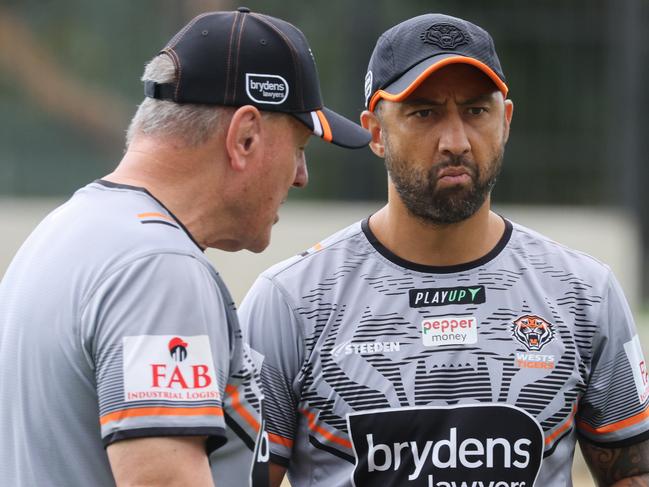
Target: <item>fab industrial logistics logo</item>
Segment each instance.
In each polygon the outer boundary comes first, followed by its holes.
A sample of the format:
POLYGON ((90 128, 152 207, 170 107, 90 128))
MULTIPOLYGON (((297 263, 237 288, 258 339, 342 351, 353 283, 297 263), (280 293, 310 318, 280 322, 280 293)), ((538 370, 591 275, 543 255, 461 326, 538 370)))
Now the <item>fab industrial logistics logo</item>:
POLYGON ((355 457, 352 481, 355 487, 382 487, 386 486, 419 487, 532 487, 538 475, 542 461, 544 438, 541 427, 526 411, 511 405, 476 404, 447 407, 416 407, 351 413, 346 417, 355 457))
POLYGON ((178 402, 190 402, 221 399, 214 373, 214 364, 208 335, 188 336, 158 335, 140 335, 123 337, 123 358, 124 402, 155 400, 164 400, 178 402))

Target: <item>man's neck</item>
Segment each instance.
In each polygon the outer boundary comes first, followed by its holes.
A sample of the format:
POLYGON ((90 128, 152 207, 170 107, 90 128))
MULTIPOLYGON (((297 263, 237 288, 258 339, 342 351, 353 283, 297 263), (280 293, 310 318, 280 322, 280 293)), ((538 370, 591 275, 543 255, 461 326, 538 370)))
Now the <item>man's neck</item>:
MULTIPOLYGON (((208 246, 211 235, 207 234, 208 229, 212 230, 216 227, 227 226, 227 222, 217 222, 211 217, 209 223, 205 221, 206 217, 212 216, 208 209, 217 204, 216 197, 206 199, 205 183, 197 174, 193 174, 185 162, 171 160, 167 154, 165 160, 156 159, 155 152, 134 150, 126 153, 124 157, 114 172, 102 178, 115 183, 141 187, 146 189, 169 209, 181 222, 199 245, 204 248, 208 246)), ((224 212, 218 215, 224 217, 224 212)))
POLYGON ((474 261, 489 253, 498 243, 505 231, 505 224, 502 218, 490 210, 489 198, 476 213, 467 219, 454 224, 442 225, 435 225, 425 222, 409 213, 399 199, 393 200, 371 217, 369 222, 370 228, 382 245, 401 258, 414 263, 432 266, 451 266, 474 261))

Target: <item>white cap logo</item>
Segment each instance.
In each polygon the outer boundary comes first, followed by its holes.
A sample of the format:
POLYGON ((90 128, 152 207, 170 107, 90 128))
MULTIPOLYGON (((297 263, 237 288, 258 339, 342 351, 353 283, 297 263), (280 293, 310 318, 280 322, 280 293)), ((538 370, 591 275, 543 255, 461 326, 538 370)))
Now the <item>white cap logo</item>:
POLYGON ((369 98, 371 94, 372 88, 373 76, 372 71, 368 71, 365 78, 364 90, 365 94, 365 101, 366 107, 369 103, 369 98))
POLYGON ((278 75, 249 73, 246 73, 246 92, 249 98, 255 102, 263 104, 281 104, 285 102, 289 93, 289 86, 286 80, 282 77, 278 75))

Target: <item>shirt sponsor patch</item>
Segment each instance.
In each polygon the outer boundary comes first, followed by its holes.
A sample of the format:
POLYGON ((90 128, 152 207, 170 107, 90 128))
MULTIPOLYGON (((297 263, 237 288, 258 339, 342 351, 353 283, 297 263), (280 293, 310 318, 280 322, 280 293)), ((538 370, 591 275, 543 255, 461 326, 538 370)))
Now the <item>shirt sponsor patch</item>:
POLYGON ((554 338, 555 333, 553 324, 538 315, 528 315, 519 316, 512 324, 512 334, 516 340, 526 347, 527 351, 539 351, 554 338))
POLYGON ((464 345, 477 343, 477 320, 472 316, 441 316, 424 319, 421 324, 423 346, 455 345, 464 345))
POLYGON ((397 352, 400 351, 400 341, 385 341, 363 342, 353 342, 349 340, 334 347, 331 351, 331 356, 338 356, 342 354, 348 355, 353 354, 371 354, 397 352))
POLYGON ((289 86, 287 81, 282 77, 278 75, 266 74, 246 73, 246 92, 249 98, 257 103, 268 104, 282 104, 287 99, 289 92, 289 86))
POLYGON ((123 337, 123 352, 124 398, 126 402, 150 400, 180 401, 185 402, 190 401, 220 400, 220 396, 214 372, 214 364, 208 335, 188 336, 166 335, 141 335, 123 337))
POLYGON ((426 487, 532 487, 539 472, 542 460, 544 439, 541 427, 527 412, 514 406, 502 404, 478 404, 450 407, 418 407, 351 413, 347 418, 355 459, 353 482, 355 486, 380 487, 389 485, 426 487))
POLYGON ((410 307, 414 308, 440 306, 455 304, 480 304, 486 302, 486 291, 483 285, 475 286, 443 288, 433 288, 413 289, 409 290, 410 307))
POLYGON ((637 390, 640 403, 644 403, 649 396, 649 375, 638 335, 635 335, 630 341, 625 343, 624 347, 630 366, 632 370, 635 383, 637 390))
POLYGON ((516 366, 520 368, 535 369, 555 369, 555 355, 530 353, 526 352, 516 352, 516 366))

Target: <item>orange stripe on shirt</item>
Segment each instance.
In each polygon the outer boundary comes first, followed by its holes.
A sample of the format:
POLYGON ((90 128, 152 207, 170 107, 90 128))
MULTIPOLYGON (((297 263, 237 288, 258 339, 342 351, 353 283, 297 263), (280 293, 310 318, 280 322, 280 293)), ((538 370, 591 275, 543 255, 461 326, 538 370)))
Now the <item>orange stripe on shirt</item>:
POLYGON ((316 432, 329 441, 350 449, 353 447, 350 441, 343 438, 337 436, 333 433, 328 431, 322 427, 316 424, 315 414, 309 412, 303 409, 302 413, 308 418, 308 426, 312 431, 316 432))
POLYGON ((160 218, 170 221, 174 221, 173 218, 172 218, 167 215, 161 213, 155 212, 150 212, 146 213, 142 213, 137 215, 138 218, 149 218, 153 217, 160 218))
POLYGON ((231 385, 226 385, 226 393, 230 395, 231 399, 231 405, 235 410, 255 431, 259 431, 260 427, 259 423, 245 408, 241 403, 238 390, 235 386, 231 385))
POLYGON ((649 407, 642 412, 623 420, 613 423, 597 428, 595 428, 583 422, 579 422, 579 427, 584 430, 592 434, 604 434, 621 430, 623 429, 641 422, 644 420, 649 419, 649 407))
POLYGON ((564 432, 572 426, 575 414, 576 414, 577 407, 576 403, 573 408, 571 413, 564 423, 559 426, 552 434, 545 438, 545 445, 548 445, 564 432))
POLYGON ((323 112, 317 109, 316 113, 321 123, 323 129, 323 133, 322 137, 326 142, 331 142, 332 138, 332 133, 330 125, 323 112))
POLYGON ((268 433, 269 440, 274 443, 279 444, 286 447, 291 448, 293 447, 294 441, 288 438, 286 438, 282 436, 270 433, 268 433))
POLYGON ((100 417, 100 424, 104 425, 110 422, 130 418, 146 416, 209 416, 207 415, 223 416, 223 410, 219 407, 174 408, 165 407, 148 407, 144 408, 134 408, 119 410, 100 417))

